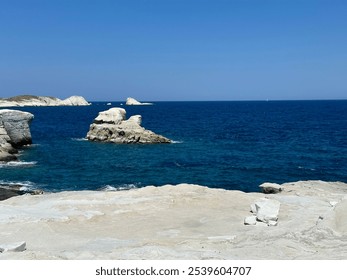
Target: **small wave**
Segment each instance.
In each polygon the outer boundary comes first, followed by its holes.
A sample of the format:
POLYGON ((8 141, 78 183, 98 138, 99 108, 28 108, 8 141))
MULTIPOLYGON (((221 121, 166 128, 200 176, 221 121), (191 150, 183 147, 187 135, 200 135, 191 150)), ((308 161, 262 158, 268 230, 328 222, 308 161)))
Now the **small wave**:
POLYGON ((140 187, 136 184, 124 184, 122 185, 118 185, 114 186, 110 185, 107 185, 99 189, 101 191, 123 191, 125 190, 136 189, 140 187))
POLYGON ((34 144, 27 145, 27 147, 34 147, 41 146, 41 144, 34 143, 34 144))
POLYGON ((31 167, 37 164, 37 162, 35 161, 11 161, 7 162, 0 162, 0 168, 18 168, 31 167))
POLYGON ((16 186, 20 186, 21 190, 22 190, 23 187, 23 190, 31 190, 36 189, 36 184, 30 181, 10 181, 0 180, 0 186, 9 186, 11 187, 16 186))
POLYGON ((72 141, 88 141, 88 139, 84 138, 71 138, 72 141))
POLYGON ((182 141, 176 141, 172 140, 171 143, 174 144, 180 144, 184 142, 182 141))
POLYGON ((298 169, 310 170, 311 171, 316 171, 316 169, 314 168, 305 168, 307 167, 298 166, 298 169))

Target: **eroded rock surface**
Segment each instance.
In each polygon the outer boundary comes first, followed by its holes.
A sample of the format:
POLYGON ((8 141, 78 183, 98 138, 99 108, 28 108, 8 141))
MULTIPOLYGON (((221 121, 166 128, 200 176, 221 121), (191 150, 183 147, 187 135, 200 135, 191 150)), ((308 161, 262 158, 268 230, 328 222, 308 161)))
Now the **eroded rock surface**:
POLYGON ((82 191, 15 197, 0 202, 0 236, 1 244, 10 244, 23 240, 27 241, 26 252, 5 252, 0 255, 0 259, 230 259, 347 259, 347 184, 336 182, 306 181, 283 184, 283 192, 276 194, 250 193, 209 188, 195 185, 180 184, 176 186, 148 187, 119 192, 82 191), (281 203, 277 226, 248 226, 244 226, 244 217, 251 215, 249 205, 261 199, 275 199, 281 203), (337 202, 332 206, 331 201, 337 202))

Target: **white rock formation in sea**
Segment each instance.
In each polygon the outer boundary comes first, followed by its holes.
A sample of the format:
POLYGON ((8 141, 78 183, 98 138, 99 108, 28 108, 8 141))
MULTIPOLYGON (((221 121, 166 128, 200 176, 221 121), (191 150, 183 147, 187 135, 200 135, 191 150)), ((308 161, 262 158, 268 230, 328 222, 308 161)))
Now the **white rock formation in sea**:
POLYGON ((25 239, 28 248, 23 252, 8 252, 0 253, 0 259, 163 259, 247 259, 297 259, 347 260, 347 184, 337 182, 304 181, 283 184, 283 192, 275 194, 248 193, 183 184, 175 186, 169 185, 158 187, 151 186, 119 192, 85 191, 62 192, 35 196, 18 196, 0 202, 0 244, 11 244, 25 239), (262 198, 275 199, 281 203, 281 209, 278 215, 279 225, 271 227, 263 223, 256 226, 244 226, 244 217, 250 215, 249 205, 262 198))
POLYGON ((169 143, 172 141, 165 137, 164 137, 142 127, 141 126, 141 116, 137 115, 133 116, 126 120, 126 111, 122 108, 112 108, 108 110, 100 112, 91 125, 86 137, 89 141, 96 141, 128 144, 135 143, 141 144, 154 143, 169 143))
POLYGON ((91 105, 81 96, 72 96, 66 99, 62 100, 58 98, 52 97, 39 96, 27 95, 22 95, 9 98, 0 98, 0 107, 12 107, 35 106, 84 106, 91 105))
POLYGON ((30 130, 30 124, 34 116, 33 114, 16 110, 2 109, 4 110, 0 110, 0 161, 7 161, 16 159, 17 148, 26 145, 31 144, 32 140, 30 130))
POLYGON ((153 103, 144 103, 140 102, 133 98, 129 97, 128 99, 127 97, 126 104, 127 105, 153 105, 153 103))

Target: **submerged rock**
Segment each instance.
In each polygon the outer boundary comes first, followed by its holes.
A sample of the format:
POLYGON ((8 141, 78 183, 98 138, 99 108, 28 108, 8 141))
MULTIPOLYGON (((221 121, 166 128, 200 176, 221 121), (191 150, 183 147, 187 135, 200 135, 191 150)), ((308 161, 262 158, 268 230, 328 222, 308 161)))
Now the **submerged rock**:
POLYGON ((30 130, 30 124, 34 116, 33 114, 16 110, 9 110, 5 109, 0 111, 0 161, 8 161, 16 159, 17 148, 27 145, 32 143, 32 140, 30 130))
POLYGON ((141 126, 142 117, 138 115, 133 116, 126 120, 126 111, 122 108, 111 108, 111 109, 99 113, 99 114, 95 119, 88 132, 86 138, 91 141, 96 141, 128 144, 135 143, 145 144, 156 143, 170 143, 171 140, 163 136, 156 134, 153 132, 142 127, 141 126))

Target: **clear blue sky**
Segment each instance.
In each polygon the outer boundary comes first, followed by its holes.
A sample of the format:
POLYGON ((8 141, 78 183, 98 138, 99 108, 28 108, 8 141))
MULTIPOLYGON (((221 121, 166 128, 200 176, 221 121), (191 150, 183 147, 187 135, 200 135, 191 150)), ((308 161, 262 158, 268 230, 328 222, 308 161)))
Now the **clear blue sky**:
POLYGON ((33 1, 0 0, 0 98, 23 94, 47 95, 63 98, 73 95, 81 95, 90 100, 123 100, 130 95, 142 101, 189 100, 247 100, 280 99, 347 99, 347 1, 293 0, 275 0, 271 1, 253 0, 104 0, 87 1, 59 0, 33 1))

